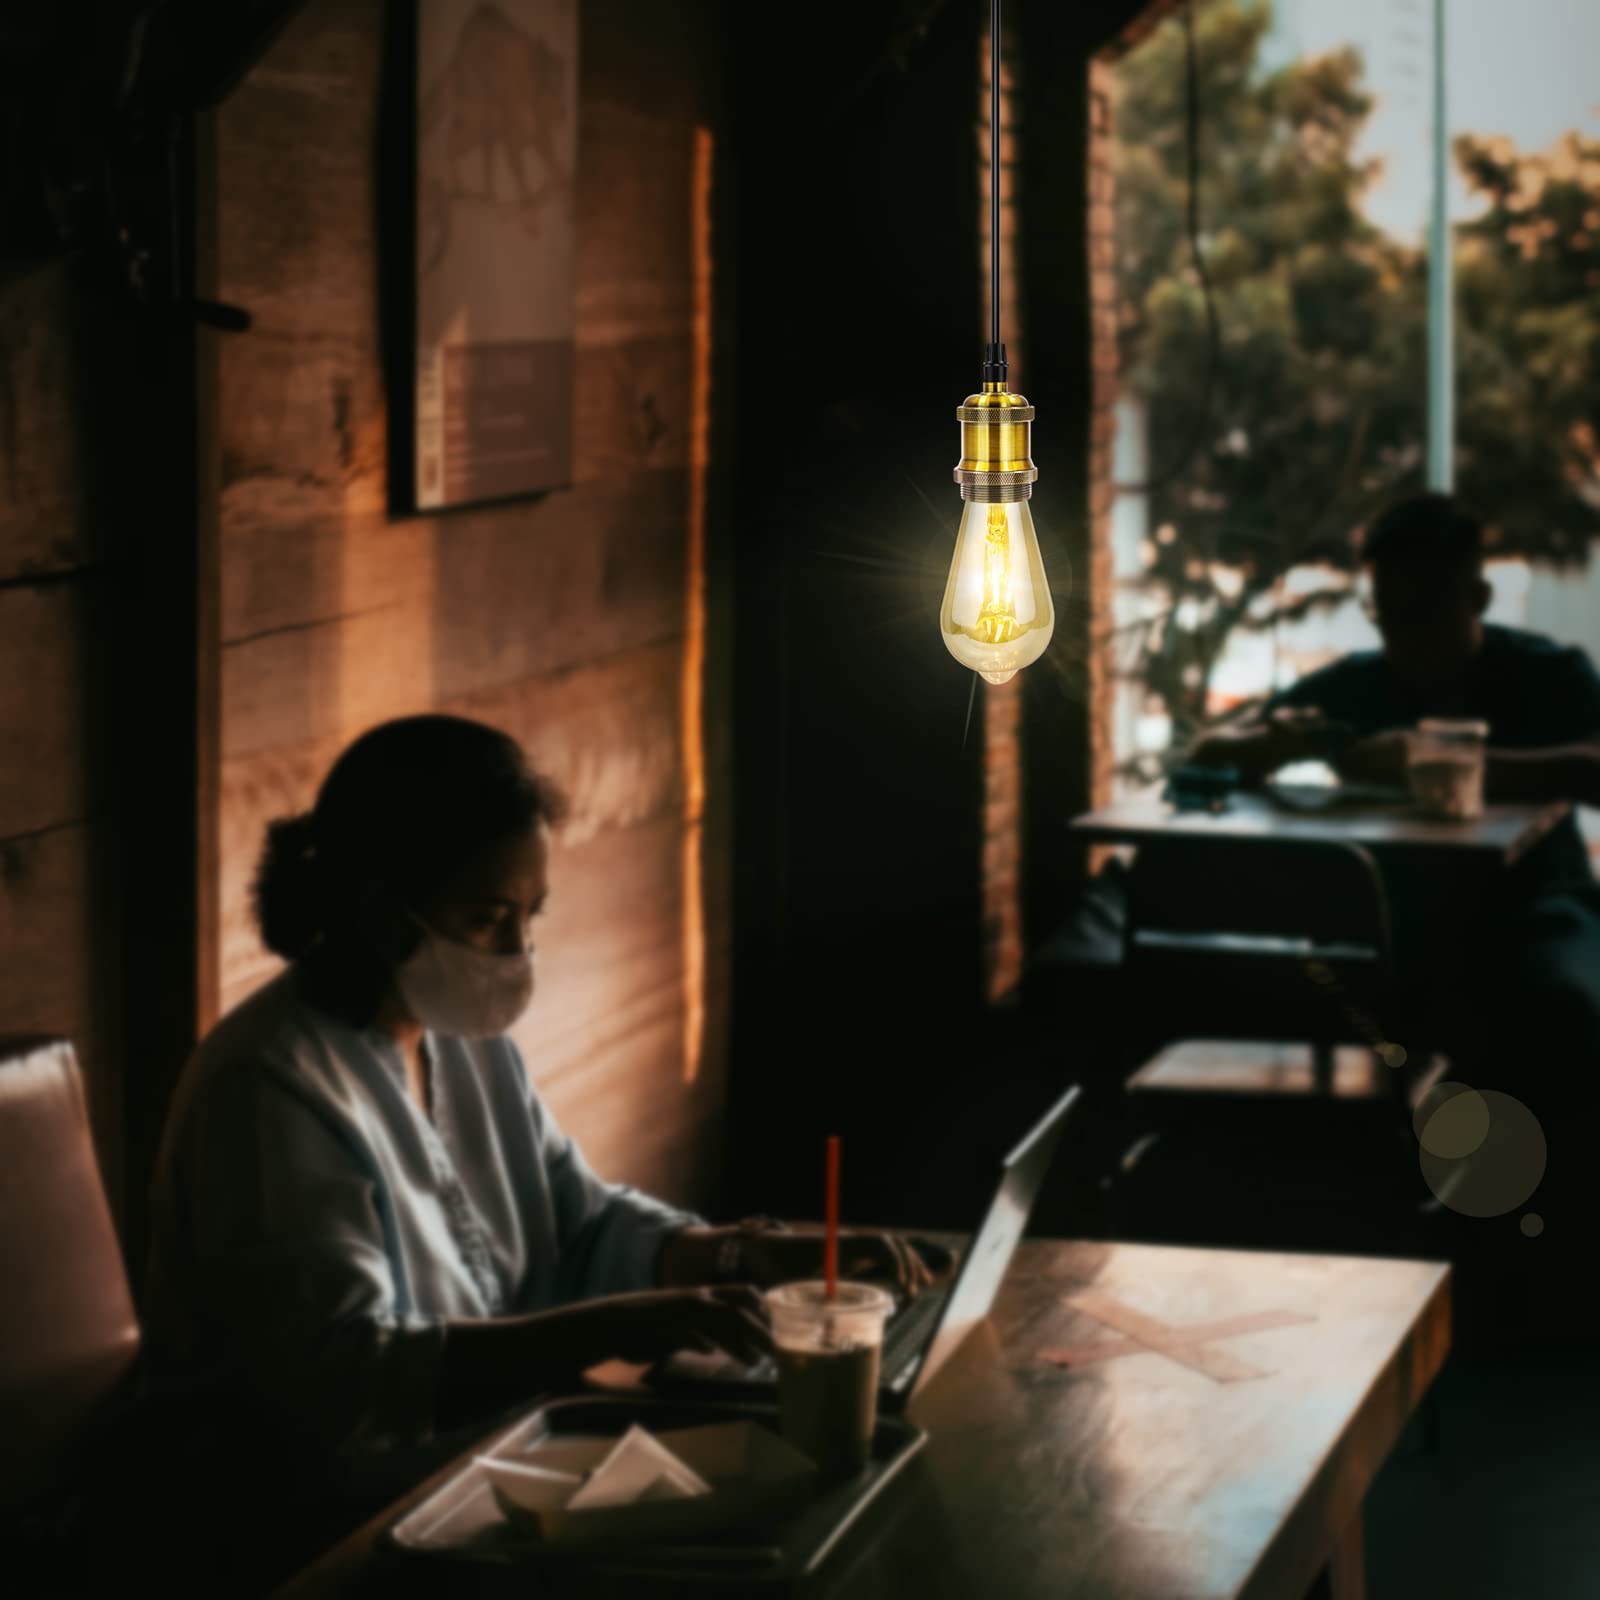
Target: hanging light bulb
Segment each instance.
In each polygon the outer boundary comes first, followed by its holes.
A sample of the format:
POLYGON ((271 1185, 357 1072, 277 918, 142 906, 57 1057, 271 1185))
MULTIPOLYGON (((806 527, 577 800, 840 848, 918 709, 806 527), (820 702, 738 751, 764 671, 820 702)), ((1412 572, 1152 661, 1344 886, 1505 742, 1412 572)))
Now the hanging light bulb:
POLYGON ((941 632, 948 650, 962 664, 993 683, 1003 683, 1043 654, 1053 633, 1054 610, 1028 502, 1038 475, 1031 458, 1031 426, 1036 409, 1006 387, 1007 359, 1000 337, 999 159, 1000 0, 991 0, 990 147, 991 246, 991 339, 984 354, 982 391, 968 396, 956 412, 962 439, 962 457, 953 474, 965 504, 940 614, 941 632))
POLYGON ((1028 457, 1028 433, 1034 410, 1018 395, 1006 392, 1003 381, 989 384, 957 410, 964 441, 963 461, 954 471, 965 505, 941 610, 941 628, 947 648, 957 660, 992 683, 1002 683, 1043 655, 1054 630, 1053 605, 1028 502, 1037 471, 1028 457))

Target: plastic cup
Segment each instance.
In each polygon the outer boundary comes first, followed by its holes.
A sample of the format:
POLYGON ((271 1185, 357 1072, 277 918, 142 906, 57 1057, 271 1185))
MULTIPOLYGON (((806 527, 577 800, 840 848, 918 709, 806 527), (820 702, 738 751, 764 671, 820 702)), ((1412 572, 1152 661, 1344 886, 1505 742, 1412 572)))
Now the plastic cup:
POLYGON ((1420 722, 1409 743, 1408 772, 1413 800, 1424 814, 1448 820, 1471 820, 1482 815, 1488 724, 1477 720, 1427 719, 1420 722))
POLYGON ((775 1348, 782 1436, 812 1459, 825 1479, 851 1476, 867 1462, 876 1416, 883 1330, 894 1303, 889 1294, 875 1285, 840 1281, 830 1302, 823 1281, 807 1281, 776 1286, 766 1294, 775 1348))

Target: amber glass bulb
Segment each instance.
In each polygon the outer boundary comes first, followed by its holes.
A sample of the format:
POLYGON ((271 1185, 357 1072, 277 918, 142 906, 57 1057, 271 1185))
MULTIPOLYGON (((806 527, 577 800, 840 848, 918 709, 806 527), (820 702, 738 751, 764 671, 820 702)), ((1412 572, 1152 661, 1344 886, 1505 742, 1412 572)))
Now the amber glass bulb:
POLYGON ((1053 633, 1053 606, 1034 527, 1026 499, 1004 503, 966 502, 940 613, 942 635, 949 651, 960 663, 994 683, 1002 683, 1043 655, 1053 633))

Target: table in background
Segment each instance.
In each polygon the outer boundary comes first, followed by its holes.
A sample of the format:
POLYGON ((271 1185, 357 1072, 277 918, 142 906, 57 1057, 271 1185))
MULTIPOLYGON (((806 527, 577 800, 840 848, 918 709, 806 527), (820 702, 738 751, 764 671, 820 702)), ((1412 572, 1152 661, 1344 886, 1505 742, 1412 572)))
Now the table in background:
MULTIPOLYGON (((1292 1600, 1311 1592, 1346 1600, 1361 1596, 1360 1516, 1364 1494, 1444 1361, 1449 1341, 1448 1267, 1421 1262, 1031 1240, 1022 1245, 994 1313, 915 1403, 910 1415, 930 1432, 926 1448, 803 1592, 843 1600, 1004 1595, 1009 1600, 1292 1600), (1125 1352, 1067 1368, 1040 1360, 1041 1349, 1101 1345, 1125 1352), (1175 1329, 1204 1330, 1251 1318, 1255 1329, 1192 1339, 1170 1355, 1155 1348, 1175 1329), (1089 1290, 1123 1331, 1064 1302, 1089 1290)), ((334 1595, 532 1593, 529 1575, 487 1574, 482 1584, 380 1558, 375 1546, 385 1528, 444 1475, 348 1538, 280 1593, 302 1600, 334 1595)), ((616 1584, 603 1593, 659 1593, 616 1584)))
POLYGON ((1433 1021, 1421 1031, 1436 1034, 1443 1018, 1446 1034, 1472 1040, 1483 1035, 1479 1021, 1462 1023, 1458 1017, 1471 1014, 1470 946, 1473 933, 1506 875, 1571 812, 1567 802, 1486 806, 1481 818, 1460 822, 1427 818, 1408 803, 1359 803, 1336 801, 1317 810, 1299 809, 1259 791, 1234 791, 1223 811, 1179 810, 1153 790, 1073 818, 1071 832, 1089 845, 1172 845, 1218 839, 1261 842, 1264 869, 1274 842, 1357 844, 1371 853, 1387 893, 1399 984, 1433 1021))
POLYGON ((1109 805, 1071 820, 1072 832, 1089 843, 1138 844, 1171 839, 1232 838, 1352 843, 1364 846, 1380 857, 1393 853, 1445 852, 1489 866, 1510 867, 1561 822, 1571 808, 1566 802, 1488 806, 1478 820, 1458 822, 1429 819, 1407 804, 1350 804, 1335 802, 1319 810, 1301 810, 1260 793, 1241 791, 1229 795, 1224 811, 1179 810, 1152 791, 1109 805))

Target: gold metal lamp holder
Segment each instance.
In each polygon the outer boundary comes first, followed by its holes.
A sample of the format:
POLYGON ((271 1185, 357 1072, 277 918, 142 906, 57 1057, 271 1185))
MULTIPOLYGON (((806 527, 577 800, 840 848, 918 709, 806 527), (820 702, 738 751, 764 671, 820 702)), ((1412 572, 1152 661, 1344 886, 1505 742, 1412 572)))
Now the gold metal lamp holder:
POLYGON ((1031 458, 1031 426, 1036 410, 1023 396, 1007 390, 1003 381, 985 382, 980 393, 969 395, 955 411, 961 432, 961 459, 952 474, 964 500, 985 503, 1006 503, 1030 499, 1039 473, 1031 458))

